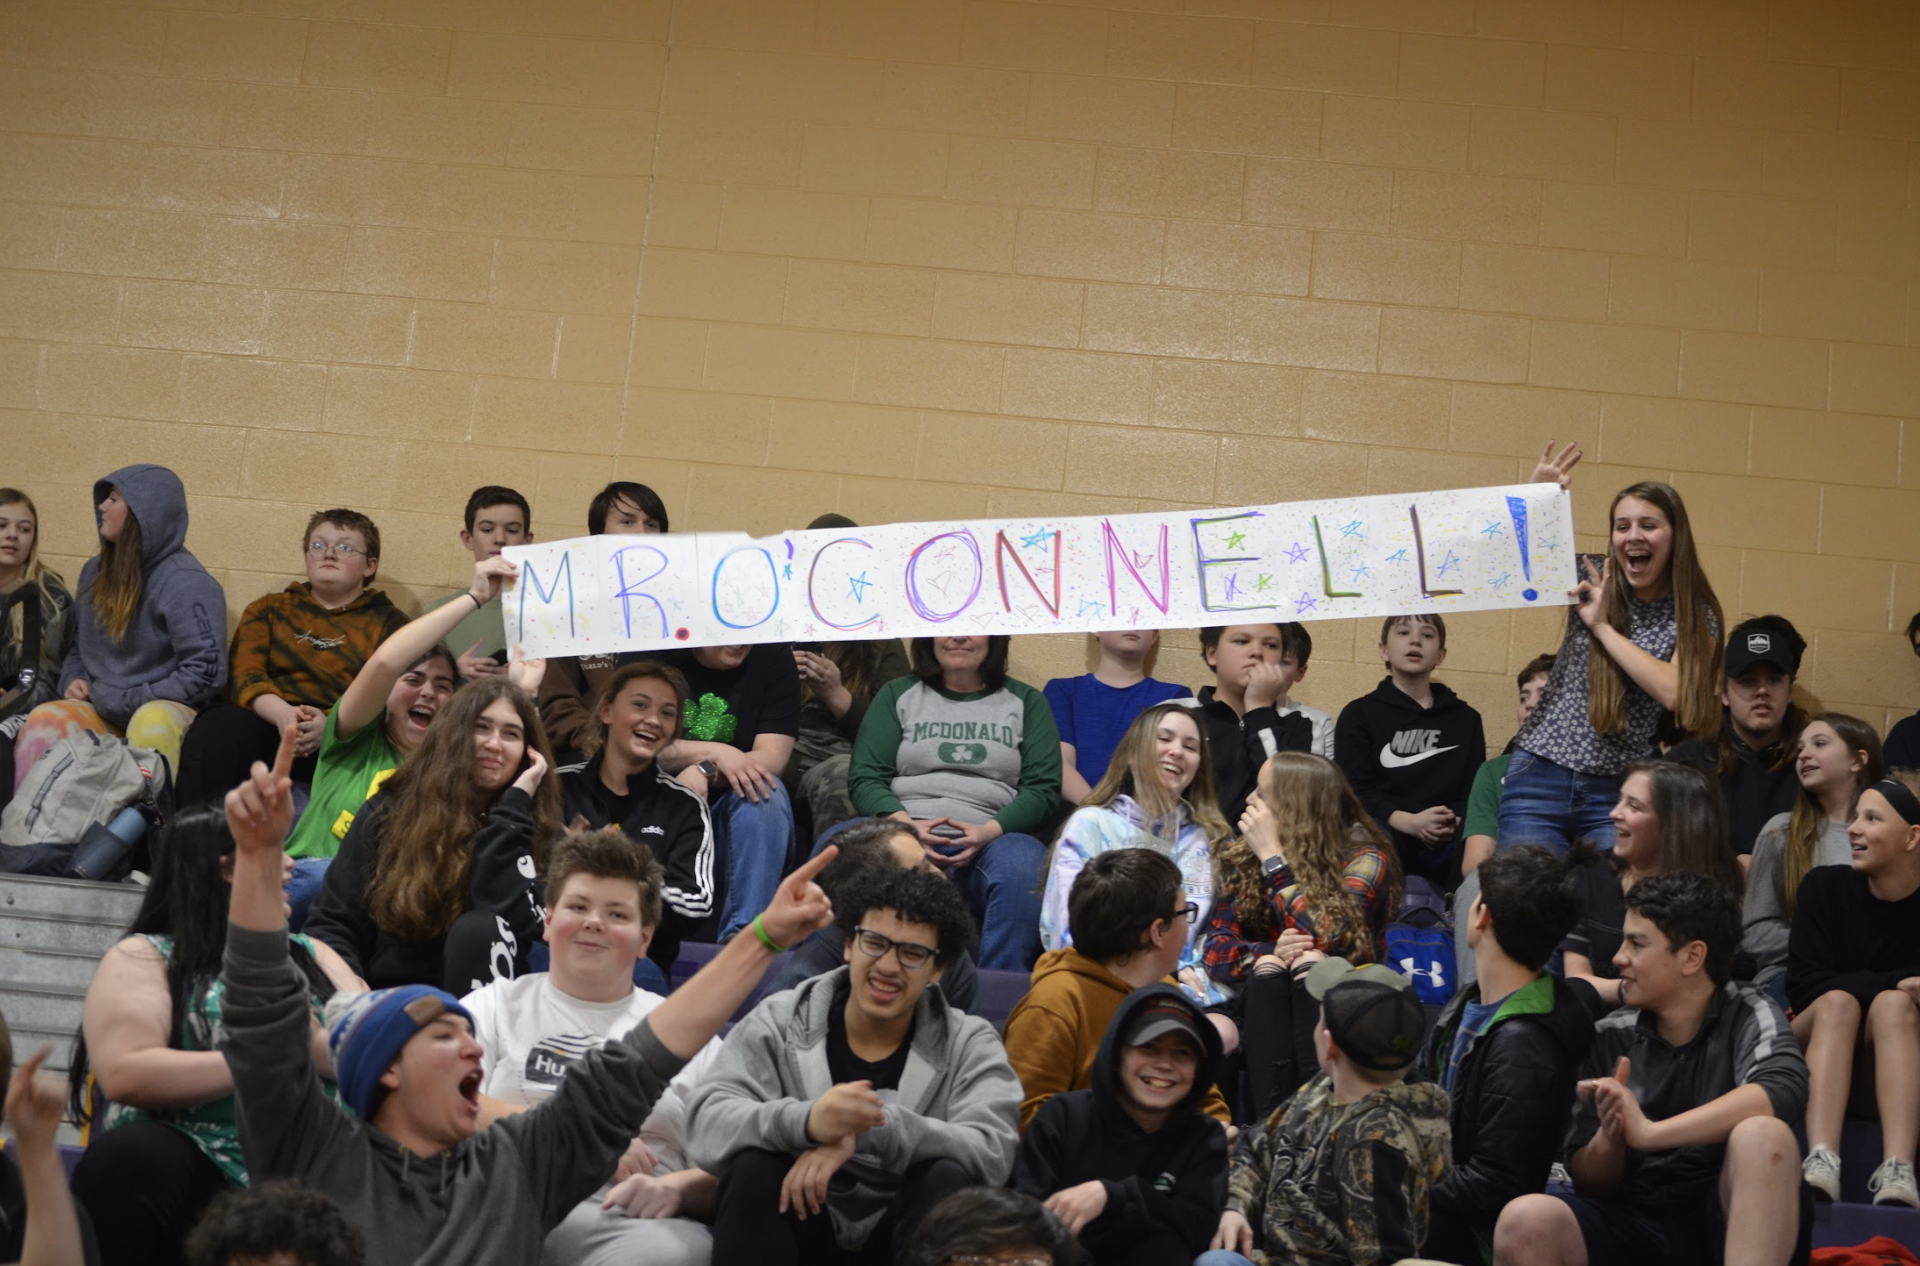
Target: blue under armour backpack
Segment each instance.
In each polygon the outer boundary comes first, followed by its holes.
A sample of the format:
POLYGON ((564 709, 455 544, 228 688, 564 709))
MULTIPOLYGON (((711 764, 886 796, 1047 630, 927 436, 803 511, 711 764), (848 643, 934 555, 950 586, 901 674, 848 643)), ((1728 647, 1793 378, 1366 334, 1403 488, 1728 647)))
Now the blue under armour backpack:
POLYGON ((1445 898, 1418 876, 1407 877, 1405 903, 1385 932, 1387 964, 1411 978, 1421 1002, 1438 1007, 1450 1000, 1457 988, 1452 917, 1445 898))

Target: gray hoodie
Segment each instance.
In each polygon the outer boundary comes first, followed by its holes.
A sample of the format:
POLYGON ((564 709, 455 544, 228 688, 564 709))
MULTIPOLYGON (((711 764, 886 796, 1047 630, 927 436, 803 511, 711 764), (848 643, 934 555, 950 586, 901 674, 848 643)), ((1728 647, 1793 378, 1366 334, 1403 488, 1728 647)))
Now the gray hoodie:
MULTIPOLYGON (((885 1123, 860 1135, 854 1156, 836 1176, 827 1203, 840 1245, 858 1249, 890 1206, 902 1175, 916 1162, 942 1158, 959 1163, 977 1185, 1000 1186, 1008 1178, 1019 1139, 1017 1121, 1023 1092, 998 1036, 988 1022, 952 1009, 936 985, 927 987, 917 1004, 911 1046, 895 1100, 887 1106, 885 1123)), ((805 1126, 813 1102, 832 1086, 827 1049, 829 1018, 837 994, 850 977, 843 967, 766 998, 729 1033, 708 1076, 693 1092, 687 1110, 687 1152, 698 1167, 717 1172, 735 1152, 754 1147, 797 1155, 812 1148, 805 1126)))
POLYGON ((442 1266, 525 1266, 539 1261, 544 1236, 608 1177, 682 1061, 663 1047, 645 1020, 623 1037, 585 1055, 552 1096, 536 1108, 504 1119, 438 1156, 414 1156, 381 1131, 349 1115, 323 1094, 310 1052, 310 1015, 305 984, 288 957, 286 930, 263 932, 232 927, 224 961, 224 1053, 232 1075, 240 1137, 251 1179, 289 1178, 310 1184, 334 1200, 367 1237, 367 1266, 442 1266))
POLYGON ((170 700, 196 707, 218 701, 227 679, 226 604, 222 587, 184 547, 189 522, 184 488, 177 474, 160 465, 138 464, 116 471, 93 485, 96 505, 117 487, 139 525, 142 544, 142 597, 123 638, 115 643, 100 624, 92 600, 100 562, 97 555, 83 566, 75 596, 77 636, 62 669, 59 685, 62 694, 76 678, 88 681, 90 702, 107 721, 122 727, 137 708, 153 700, 170 700))

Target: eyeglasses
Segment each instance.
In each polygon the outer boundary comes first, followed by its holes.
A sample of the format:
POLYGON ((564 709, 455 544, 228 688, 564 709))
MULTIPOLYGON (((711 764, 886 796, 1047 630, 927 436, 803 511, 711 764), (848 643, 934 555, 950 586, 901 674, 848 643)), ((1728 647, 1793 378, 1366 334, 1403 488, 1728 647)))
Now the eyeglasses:
POLYGON ((855 943, 864 955, 875 960, 883 959, 890 951, 894 952, 902 968, 911 971, 923 967, 934 958, 936 951, 932 948, 921 944, 895 940, 879 933, 862 928, 855 928, 855 943))
POLYGON ((349 542, 339 542, 331 544, 316 539, 308 544, 306 552, 317 557, 323 557, 330 554, 349 558, 363 551, 349 542))
POLYGON ((1171 917, 1174 921, 1183 917, 1190 922, 1197 918, 1199 907, 1197 903, 1189 902, 1174 913, 1171 917))

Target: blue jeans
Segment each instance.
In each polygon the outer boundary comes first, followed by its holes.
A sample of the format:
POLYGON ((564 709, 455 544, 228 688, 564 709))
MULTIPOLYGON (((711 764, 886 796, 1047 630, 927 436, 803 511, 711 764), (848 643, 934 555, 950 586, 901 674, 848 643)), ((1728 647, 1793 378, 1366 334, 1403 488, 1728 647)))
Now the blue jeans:
POLYGON ((1520 748, 1511 758, 1501 792, 1498 839, 1501 849, 1530 843, 1543 845, 1563 856, 1577 839, 1591 839, 1603 853, 1612 850, 1615 834, 1609 815, 1618 800, 1620 779, 1616 776, 1583 774, 1520 748))
MULTIPOLYGON (((977 962, 980 967, 1029 972, 1040 951, 1041 887, 1047 855, 1046 845, 1031 835, 1010 832, 999 837, 980 851, 971 864, 946 872, 965 897, 981 929, 981 944, 977 962)), ((812 851, 815 855, 846 828, 872 819, 856 818, 835 824, 822 832, 812 851)))
POLYGON ((1210 1249, 1195 1259, 1193 1266, 1253 1266, 1251 1260, 1242 1254, 1226 1250, 1210 1249))
POLYGON ((771 901, 786 870, 795 831, 794 813, 784 785, 772 778, 769 797, 756 803, 730 790, 713 802, 711 814, 717 847, 726 857, 726 888, 721 915, 720 937, 723 941, 751 922, 771 901))
POLYGON ((310 906, 320 891, 332 858, 300 858, 295 860, 293 872, 283 889, 290 906, 289 929, 294 932, 303 927, 310 906))
POLYGON ((1041 887, 1047 855, 1046 845, 1031 835, 1007 832, 981 849, 972 862, 947 874, 960 889, 981 926, 981 943, 978 964, 981 968, 1028 972, 1040 952, 1041 887))

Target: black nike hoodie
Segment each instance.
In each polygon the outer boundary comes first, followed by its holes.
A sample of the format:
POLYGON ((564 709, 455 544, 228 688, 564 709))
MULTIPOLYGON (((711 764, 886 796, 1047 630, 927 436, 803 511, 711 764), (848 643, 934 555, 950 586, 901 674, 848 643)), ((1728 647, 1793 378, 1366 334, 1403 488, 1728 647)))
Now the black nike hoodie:
POLYGON ((1444 804, 1464 819, 1474 777, 1487 755, 1481 715, 1447 686, 1432 682, 1432 707, 1425 708, 1395 685, 1390 674, 1369 694, 1352 701, 1341 712, 1335 729, 1335 757, 1361 800, 1383 830, 1390 832, 1403 860, 1429 853, 1416 836, 1390 831, 1389 818, 1394 811, 1417 813, 1444 804))
POLYGON ((1090 1088, 1049 1097, 1029 1125, 1016 1157, 1011 1186, 1042 1201, 1062 1190, 1097 1179, 1105 1185, 1106 1209, 1079 1234, 1082 1266, 1152 1266, 1189 1261, 1208 1248, 1224 1206, 1228 1152, 1224 1128, 1200 1107, 1217 1074, 1222 1055, 1219 1036, 1198 1007, 1173 985, 1154 984, 1130 993, 1112 1018, 1095 1059, 1090 1088), (1170 1000, 1190 1014, 1205 1045, 1191 1089, 1158 1131, 1148 1134, 1127 1111, 1121 1099, 1121 1038, 1146 1004, 1170 1000))

